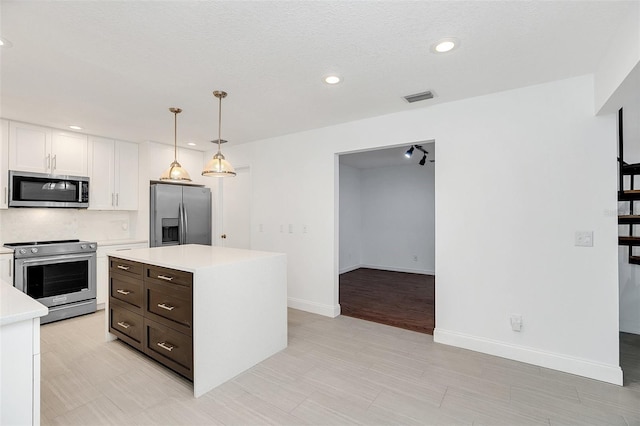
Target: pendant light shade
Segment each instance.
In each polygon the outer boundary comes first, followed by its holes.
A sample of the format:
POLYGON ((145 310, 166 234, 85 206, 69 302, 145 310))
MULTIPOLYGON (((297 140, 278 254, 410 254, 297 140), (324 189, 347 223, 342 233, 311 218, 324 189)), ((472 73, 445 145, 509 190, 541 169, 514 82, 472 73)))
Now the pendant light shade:
POLYGON ((213 93, 215 97, 219 99, 219 126, 218 139, 211 142, 218 144, 218 150, 211 160, 208 161, 202 173, 203 176, 214 177, 231 177, 236 176, 236 172, 221 152, 221 143, 226 142, 221 139, 221 109, 222 99, 226 97, 227 93, 223 91, 214 91, 213 93))
POLYGON ((177 115, 183 110, 179 108, 168 108, 174 115, 174 161, 170 164, 169 168, 164 171, 161 176, 160 180, 174 181, 185 182, 190 182, 191 179, 188 173, 180 164, 177 160, 177 115))

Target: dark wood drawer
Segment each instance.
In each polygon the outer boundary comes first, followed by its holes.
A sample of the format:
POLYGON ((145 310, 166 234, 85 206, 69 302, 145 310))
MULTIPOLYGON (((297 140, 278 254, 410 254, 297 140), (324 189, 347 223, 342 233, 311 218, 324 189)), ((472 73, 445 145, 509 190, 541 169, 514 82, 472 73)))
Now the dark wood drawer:
POLYGON ((172 284, 159 283, 154 281, 148 281, 144 283, 146 295, 145 299, 146 301, 144 316, 149 318, 166 326, 177 330, 190 336, 192 335, 193 313, 191 288, 179 286, 172 284))
POLYGON ((136 278, 142 278, 143 276, 144 265, 141 263, 133 261, 117 258, 118 257, 109 256, 109 266, 110 272, 115 272, 120 273, 136 278))
POLYGON ((160 283, 171 284, 178 286, 192 288, 192 273, 172 269, 151 265, 145 265, 145 281, 160 283))
POLYGON ((192 380, 193 378, 193 360, 192 341, 191 337, 144 317, 145 339, 144 353, 177 372, 192 380))
POLYGON ((109 331, 125 342, 139 350, 143 350, 144 325, 142 316, 123 308, 117 300, 111 298, 109 306, 110 313, 109 318, 109 331))
POLYGON ((110 296, 127 304, 127 309, 131 310, 141 315, 142 315, 144 307, 144 285, 141 278, 136 278, 119 273, 114 270, 110 274, 109 282, 110 296))

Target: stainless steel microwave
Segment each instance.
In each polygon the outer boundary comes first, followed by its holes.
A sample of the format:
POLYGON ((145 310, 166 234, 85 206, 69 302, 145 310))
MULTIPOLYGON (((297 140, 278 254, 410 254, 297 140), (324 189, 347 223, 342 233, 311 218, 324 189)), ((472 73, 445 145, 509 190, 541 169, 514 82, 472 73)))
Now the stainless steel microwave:
POLYGON ((46 207, 69 208, 89 208, 89 177, 54 175, 42 173, 15 171, 9 171, 9 207, 46 207))

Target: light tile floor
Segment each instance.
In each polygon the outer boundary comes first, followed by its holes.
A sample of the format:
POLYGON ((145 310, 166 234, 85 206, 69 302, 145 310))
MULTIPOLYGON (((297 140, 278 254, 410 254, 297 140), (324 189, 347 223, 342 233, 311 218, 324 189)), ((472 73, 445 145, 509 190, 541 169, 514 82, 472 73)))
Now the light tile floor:
POLYGON ((41 397, 42 424, 79 425, 117 424, 208 425, 296 425, 300 424, 333 425, 359 424, 374 425, 520 425, 539 424, 640 425, 640 336, 621 334, 621 358, 625 374, 625 388, 526 364, 433 343, 432 336, 342 316, 334 319, 289 309, 289 347, 198 399, 193 398, 191 383, 119 341, 104 342, 104 310, 94 314, 42 326, 41 339, 42 380, 41 397))

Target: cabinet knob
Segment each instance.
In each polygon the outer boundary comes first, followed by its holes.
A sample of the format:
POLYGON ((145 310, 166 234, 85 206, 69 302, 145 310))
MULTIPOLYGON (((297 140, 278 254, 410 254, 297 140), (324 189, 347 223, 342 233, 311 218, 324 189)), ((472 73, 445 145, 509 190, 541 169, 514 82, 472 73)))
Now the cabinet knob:
POLYGON ((222 239, 226 239, 227 238, 226 234, 222 234, 221 237, 222 239))

